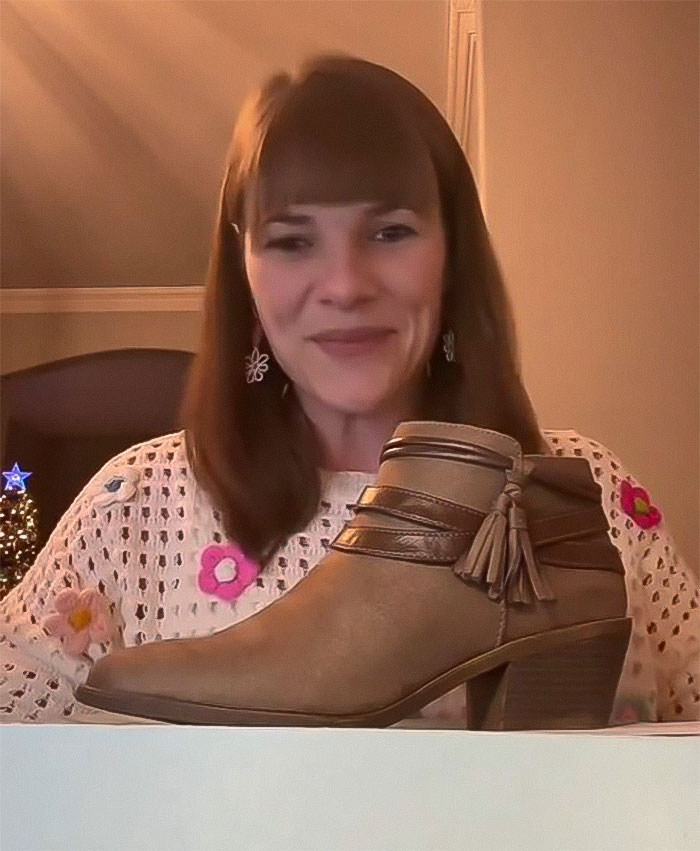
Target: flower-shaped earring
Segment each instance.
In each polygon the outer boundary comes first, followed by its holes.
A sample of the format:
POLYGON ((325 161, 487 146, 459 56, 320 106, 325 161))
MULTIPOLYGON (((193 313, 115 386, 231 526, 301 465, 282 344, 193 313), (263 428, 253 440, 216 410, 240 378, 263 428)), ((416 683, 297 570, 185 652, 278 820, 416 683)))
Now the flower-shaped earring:
POLYGON ((658 526, 662 520, 662 516, 658 508, 652 505, 648 492, 642 488, 633 486, 629 481, 623 480, 620 485, 620 496, 622 509, 627 514, 642 528, 649 529, 658 526))
POLYGON ((256 313, 256 320, 253 341, 253 349, 251 354, 245 358, 247 383, 259 382, 263 380, 264 374, 268 369, 269 354, 261 354, 259 348, 262 337, 262 328, 256 313))
POLYGON ((200 570, 198 576, 198 587, 205 593, 214 595, 225 601, 229 602, 239 597, 248 586, 253 583, 260 571, 260 566, 252 560, 246 557, 240 548, 235 544, 220 545, 212 544, 204 548, 200 556, 200 570))
POLYGON ((114 634, 114 627, 107 602, 98 590, 90 588, 79 592, 73 589, 65 589, 56 596, 55 605, 56 613, 45 619, 44 626, 49 634, 60 637, 67 653, 77 656, 83 654, 91 643, 109 640, 114 634))
POLYGON ((268 363, 269 355, 260 353, 257 347, 254 347, 252 353, 246 359, 246 377, 247 383, 259 382, 263 380, 264 374, 268 369, 268 363))
POLYGON ((131 467, 125 467, 109 477, 94 500, 95 505, 103 506, 107 506, 117 501, 122 502, 130 498, 135 494, 140 476, 138 472, 131 467))

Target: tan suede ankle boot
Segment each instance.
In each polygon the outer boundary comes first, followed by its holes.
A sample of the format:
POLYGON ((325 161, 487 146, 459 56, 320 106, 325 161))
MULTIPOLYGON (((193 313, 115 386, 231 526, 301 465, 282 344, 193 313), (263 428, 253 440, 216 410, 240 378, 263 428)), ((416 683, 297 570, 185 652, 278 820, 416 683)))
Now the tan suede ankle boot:
POLYGON ((522 454, 519 444, 509 436, 467 425, 432 422, 403 422, 384 448, 376 483, 363 491, 354 515, 333 542, 329 553, 301 582, 268 607, 236 625, 204 638, 170 640, 123 649, 99 660, 75 695, 80 702, 110 711, 179 723, 230 725, 389 727, 464 683, 467 688, 467 728, 496 730, 593 728, 607 725, 630 635, 622 560, 610 539, 600 491, 586 459, 522 454))

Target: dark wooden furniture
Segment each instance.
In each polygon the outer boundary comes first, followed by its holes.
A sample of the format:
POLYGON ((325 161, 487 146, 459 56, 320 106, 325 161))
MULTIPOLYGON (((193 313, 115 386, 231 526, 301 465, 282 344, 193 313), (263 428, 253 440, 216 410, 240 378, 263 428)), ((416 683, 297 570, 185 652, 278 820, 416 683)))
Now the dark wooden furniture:
POLYGON ((0 376, 0 406, 2 413, 2 470, 8 470, 15 462, 33 474, 27 481, 28 489, 39 506, 39 548, 43 545, 56 524, 82 488, 108 459, 131 445, 178 429, 180 404, 186 378, 194 356, 190 352, 156 349, 124 349, 76 356, 0 376))

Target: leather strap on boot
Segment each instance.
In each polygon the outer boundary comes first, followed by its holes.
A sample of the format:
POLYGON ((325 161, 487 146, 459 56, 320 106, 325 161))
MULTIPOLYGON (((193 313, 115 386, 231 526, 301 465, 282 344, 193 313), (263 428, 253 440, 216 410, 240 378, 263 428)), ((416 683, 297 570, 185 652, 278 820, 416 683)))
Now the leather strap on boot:
POLYGON ((540 551, 548 563, 562 567, 601 569, 622 573, 623 569, 616 551, 607 541, 577 541, 576 538, 609 531, 608 522, 599 506, 533 521, 528 528, 525 512, 520 503, 523 485, 535 465, 520 455, 513 459, 476 445, 441 439, 424 438, 419 441, 397 438, 386 444, 381 460, 399 455, 415 455, 437 457, 506 470, 506 484, 487 515, 470 507, 408 489, 386 486, 367 486, 354 508, 356 513, 371 510, 419 523, 424 529, 412 530, 348 524, 330 545, 335 549, 432 564, 453 563, 453 573, 464 581, 487 585, 489 599, 528 604, 532 601, 530 588, 538 600, 551 600, 555 597, 541 570, 534 550, 540 551))
POLYGON ((528 532, 525 513, 519 504, 524 483, 534 465, 518 454, 510 465, 510 458, 483 446, 441 438, 433 438, 426 444, 400 438, 388 441, 381 458, 404 453, 448 457, 463 463, 474 463, 506 470, 506 486, 494 501, 491 511, 482 524, 472 544, 452 567, 455 575, 464 580, 487 584, 489 598, 500 601, 505 595, 510 602, 529 603, 531 598, 526 585, 527 579, 538 600, 553 600, 554 595, 535 557, 528 532))

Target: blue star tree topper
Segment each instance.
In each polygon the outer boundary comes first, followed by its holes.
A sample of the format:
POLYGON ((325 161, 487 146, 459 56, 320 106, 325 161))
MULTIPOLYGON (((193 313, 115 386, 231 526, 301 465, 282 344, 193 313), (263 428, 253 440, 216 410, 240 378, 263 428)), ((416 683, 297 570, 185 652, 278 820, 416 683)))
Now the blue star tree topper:
POLYGON ((26 492, 26 487, 25 480, 33 474, 30 472, 22 472, 17 462, 16 462, 10 471, 3 471, 2 474, 6 481, 4 488, 5 491, 11 491, 26 492))

